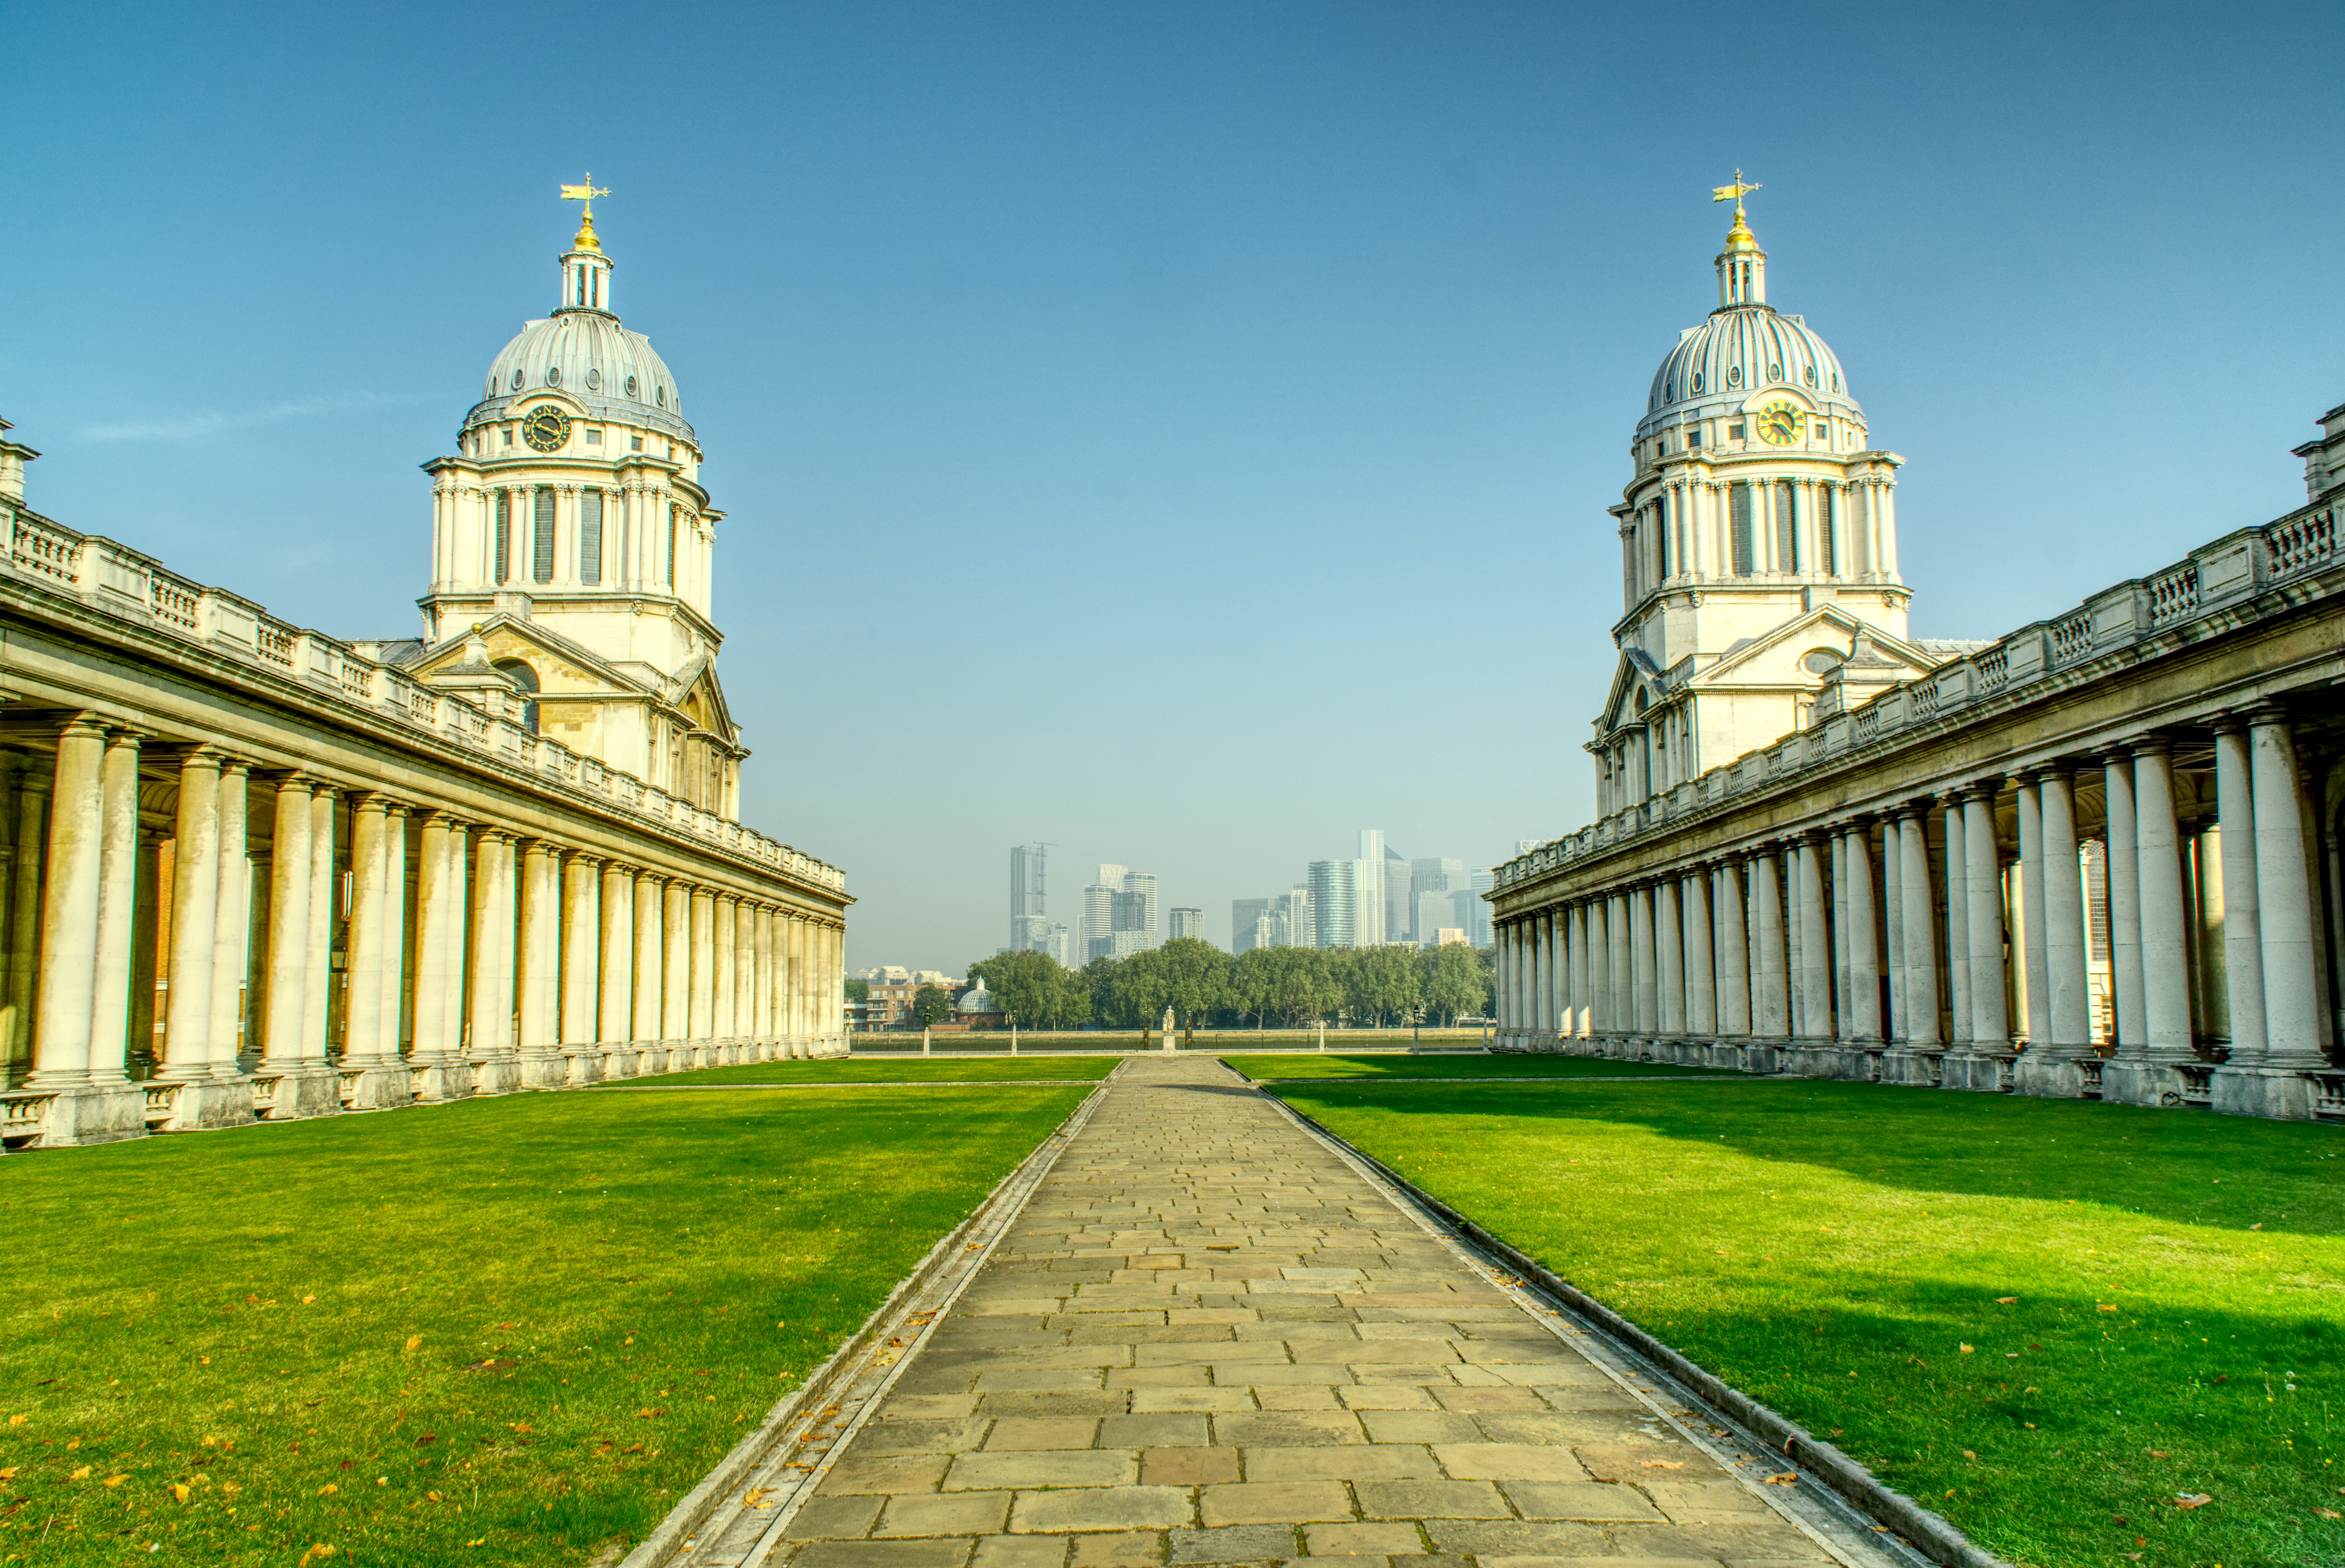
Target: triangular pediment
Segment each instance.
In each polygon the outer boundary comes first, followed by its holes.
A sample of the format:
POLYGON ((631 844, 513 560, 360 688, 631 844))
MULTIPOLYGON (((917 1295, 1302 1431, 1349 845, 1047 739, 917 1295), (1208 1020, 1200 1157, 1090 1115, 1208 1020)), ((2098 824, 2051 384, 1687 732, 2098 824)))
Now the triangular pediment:
POLYGON ((1640 648, 1623 649, 1597 727, 1599 734, 1608 734, 1624 725, 1642 723, 1645 711, 1660 699, 1668 687, 1663 673, 1640 648))
POLYGON ((536 622, 500 613, 424 653, 408 667, 418 680, 432 685, 435 676, 469 672, 480 663, 483 649, 492 667, 523 663, 535 677, 535 693, 544 697, 603 697, 617 698, 661 698, 657 687, 536 622))
POLYGON ((686 664, 671 685, 670 704, 698 728, 719 736, 727 745, 737 744, 738 735, 715 668, 714 657, 704 652, 686 664))
POLYGON ((1924 674, 1944 661, 1911 641, 1893 636, 1835 606, 1828 604, 1747 641, 1695 674, 1687 684, 1697 692, 1727 688, 1813 688, 1832 667, 1822 656, 1829 653, 1835 661, 1848 659, 1861 631, 1871 657, 1883 662, 1879 675, 1888 682, 1924 674))

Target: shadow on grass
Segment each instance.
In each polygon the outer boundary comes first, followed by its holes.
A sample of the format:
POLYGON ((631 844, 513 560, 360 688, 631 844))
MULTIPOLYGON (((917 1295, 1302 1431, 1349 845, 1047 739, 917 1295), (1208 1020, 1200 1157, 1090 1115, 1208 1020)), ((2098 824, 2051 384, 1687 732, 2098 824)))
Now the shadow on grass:
POLYGON ((1726 1070, 1545 1054, 1487 1055, 1305 1054, 1294 1056, 1224 1052, 1223 1060, 1256 1081, 1458 1079, 1526 1079, 1683 1078, 1745 1080, 1748 1075, 1726 1070))

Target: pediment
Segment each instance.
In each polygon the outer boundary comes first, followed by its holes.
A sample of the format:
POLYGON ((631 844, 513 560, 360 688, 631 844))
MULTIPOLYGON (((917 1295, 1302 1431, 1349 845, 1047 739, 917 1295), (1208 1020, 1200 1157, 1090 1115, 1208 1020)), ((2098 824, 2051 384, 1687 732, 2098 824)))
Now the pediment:
POLYGON ((1597 728, 1599 734, 1607 734, 1625 725, 1643 723, 1646 710, 1661 700, 1668 687, 1663 673, 1640 648, 1623 649, 1597 728))
POLYGON ((703 651, 681 670, 672 684, 668 701, 697 728, 715 733, 729 744, 737 743, 738 732, 734 724, 711 656, 703 651))
POLYGON ((1878 667, 1883 684, 1925 673, 1944 662, 1908 640, 1892 636, 1836 606, 1826 605, 1742 644, 1692 677, 1688 685, 1699 691, 1741 687, 1806 688, 1817 686, 1827 670, 1809 667, 1809 657, 1825 650, 1843 660, 1851 654, 1861 631, 1872 657, 1884 662, 1878 667))
POLYGON ((546 697, 598 697, 637 699, 660 696, 655 688, 536 622, 499 614, 425 653, 409 667, 418 679, 431 685, 436 677, 456 676, 481 664, 483 650, 491 667, 516 663, 527 665, 536 678, 536 695, 546 697))

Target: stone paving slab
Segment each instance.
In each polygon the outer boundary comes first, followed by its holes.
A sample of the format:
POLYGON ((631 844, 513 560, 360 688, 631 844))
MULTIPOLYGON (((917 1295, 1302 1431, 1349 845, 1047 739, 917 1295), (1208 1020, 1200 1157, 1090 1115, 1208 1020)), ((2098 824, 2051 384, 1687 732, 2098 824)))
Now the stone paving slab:
POLYGON ((1288 1562, 1362 1568, 1805 1568, 1856 1561, 1826 1549, 1403 1212, 1342 1160, 1213 1060, 1132 1058, 969 1287, 793 1518, 765 1563, 800 1568, 1132 1568, 1288 1562))

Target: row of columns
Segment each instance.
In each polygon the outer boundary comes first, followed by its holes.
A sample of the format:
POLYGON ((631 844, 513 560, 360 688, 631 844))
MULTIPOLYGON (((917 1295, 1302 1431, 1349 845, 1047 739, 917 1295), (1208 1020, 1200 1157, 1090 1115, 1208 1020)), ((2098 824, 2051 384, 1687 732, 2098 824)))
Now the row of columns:
MULTIPOLYGON (((2208 1095, 2218 1108, 2290 1115, 2310 1103, 2303 1074, 2330 1069, 2305 808, 2290 724, 2284 710, 2267 704, 2220 718, 2214 726, 2218 860, 2194 868, 2178 822, 2169 742, 2154 735, 2005 777, 1990 776, 1518 918, 1499 928, 1501 1033, 1537 1049, 1566 1042, 1737 1041, 1772 1047, 1787 1071, 1830 1071, 1830 1053, 1939 1057, 1949 1084, 2058 1093, 2097 1087, 2109 1096, 2157 1105, 2189 1097, 2177 1069, 2201 1062, 2193 992, 2211 990, 2228 1015, 2228 1046, 2208 1095), (2105 792, 2112 1033, 2105 1069, 2091 1022, 2088 925, 2075 808, 2075 778, 2083 768, 2098 771, 2105 792), (1996 831, 1996 804, 2007 785, 2015 795, 2017 888, 2012 888, 1996 831), (2219 921, 2219 954, 2193 939, 2219 921), (1964 1067, 1954 1055, 2007 1064, 1964 1067)), ((1909 1064, 1883 1063, 1881 1075, 1938 1082, 1909 1064)))
POLYGON ((294 1116, 746 1060, 843 1051, 842 925, 829 918, 299 772, 273 773, 266 918, 254 955, 254 864, 247 840, 251 764, 206 744, 179 749, 167 911, 146 911, 147 941, 168 932, 161 1046, 150 1083, 133 1082, 134 952, 140 941, 139 900, 158 876, 139 873, 140 734, 82 713, 62 726, 51 777, 25 769, 0 843, 9 849, 7 954, 0 983, 15 1086, 45 1105, 43 1142, 81 1142, 269 1116, 294 1116), (345 893, 335 832, 343 797, 349 807, 345 893))

